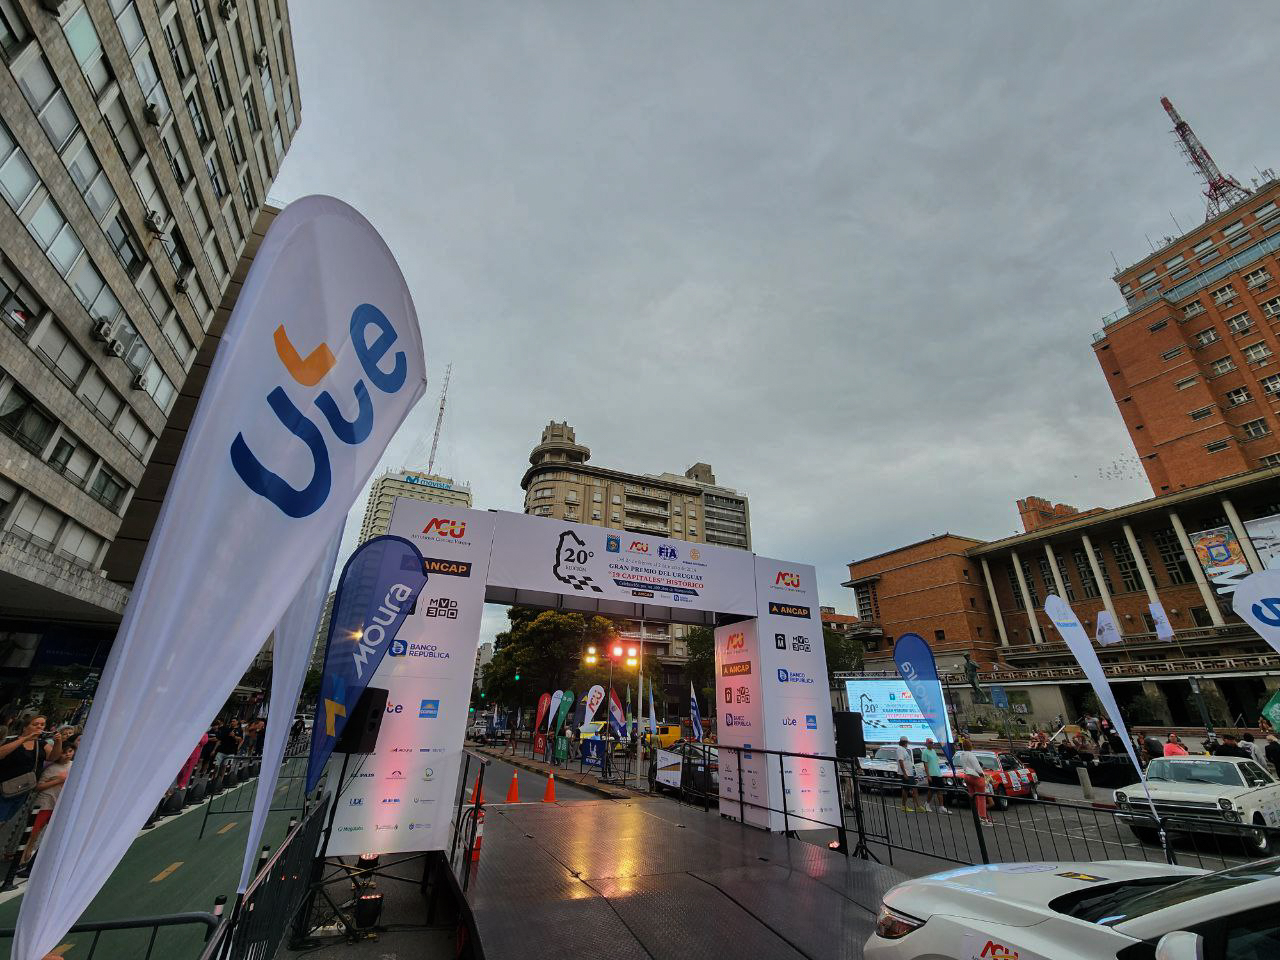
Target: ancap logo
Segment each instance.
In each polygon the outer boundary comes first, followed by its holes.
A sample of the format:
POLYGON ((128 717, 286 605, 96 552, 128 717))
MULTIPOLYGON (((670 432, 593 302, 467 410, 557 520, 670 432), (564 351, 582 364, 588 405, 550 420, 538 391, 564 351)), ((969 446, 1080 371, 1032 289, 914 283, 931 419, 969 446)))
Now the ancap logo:
POLYGON ((466 521, 457 521, 446 518, 435 517, 431 519, 423 529, 423 534, 432 534, 442 537, 448 536, 457 540, 465 536, 466 521))
MULTIPOLYGON (((322 507, 332 490, 333 469, 328 444, 318 425, 297 407, 283 386, 277 385, 267 394, 266 403, 283 427, 306 446, 312 461, 312 475, 303 487, 297 488, 264 465, 249 447, 242 432, 236 434, 229 451, 234 470, 250 490, 270 501, 289 518, 299 519, 312 515, 322 507)), ((404 352, 395 350, 389 371, 378 365, 390 353, 399 336, 391 321, 377 307, 366 303, 355 307, 348 326, 351 344, 365 376, 376 390, 391 396, 402 389, 407 379, 408 359, 404 352), (371 329, 376 333, 372 342, 367 339, 371 329)), ((313 400, 333 435, 346 446, 358 446, 371 436, 375 418, 373 402, 363 377, 351 388, 358 409, 353 420, 347 420, 330 390, 323 390, 313 400)), ((330 347, 322 341, 303 359, 281 324, 273 333, 276 353, 289 376, 304 388, 316 387, 338 362, 330 347)))
POLYGON ((723 663, 722 670, 722 676, 750 675, 751 671, 751 661, 723 663))
POLYGON ((808 619, 810 616, 810 609, 808 606, 787 604, 770 601, 768 605, 768 614, 793 617, 808 619))
POLYGON ((734 633, 729 635, 726 641, 726 651, 734 651, 743 650, 745 647, 745 637, 744 633, 734 633))
POLYGON ((775 585, 779 585, 792 588, 798 588, 801 586, 799 573, 784 571, 779 571, 776 576, 775 585))

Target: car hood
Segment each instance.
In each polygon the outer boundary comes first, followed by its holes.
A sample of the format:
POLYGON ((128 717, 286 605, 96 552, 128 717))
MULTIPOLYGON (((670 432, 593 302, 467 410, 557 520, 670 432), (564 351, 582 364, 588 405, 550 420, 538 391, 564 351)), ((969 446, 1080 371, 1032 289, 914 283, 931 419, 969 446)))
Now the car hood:
MULTIPOLYGON (((1180 782, 1176 783, 1156 781, 1148 784, 1152 799, 1160 801, 1210 802, 1219 797, 1233 798, 1248 792, 1247 788, 1220 784, 1180 782)), ((1140 783, 1118 790, 1126 794, 1131 803, 1145 804, 1145 795, 1140 783)))
POLYGON ((1057 914, 1047 906, 1057 897, 1078 891, 1083 887, 1099 887, 1109 882, 1170 875, 1196 875, 1205 871, 1156 863, 1129 861, 1066 862, 1023 863, 967 867, 907 881, 891 889, 884 897, 885 904, 898 911, 922 920, 934 915, 946 915, 1014 926, 1031 926, 1057 914))

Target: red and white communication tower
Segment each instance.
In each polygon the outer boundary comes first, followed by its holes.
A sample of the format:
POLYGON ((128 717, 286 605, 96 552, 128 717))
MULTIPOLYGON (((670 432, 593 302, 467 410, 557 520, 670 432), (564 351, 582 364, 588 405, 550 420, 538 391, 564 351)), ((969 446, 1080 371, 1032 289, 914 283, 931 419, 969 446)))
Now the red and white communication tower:
POLYGON ((1183 120, 1168 98, 1162 96, 1161 104, 1174 122, 1174 134, 1178 139, 1179 145, 1189 165, 1195 169, 1206 184, 1205 195, 1207 199, 1206 221, 1211 220, 1236 203, 1246 198, 1252 193, 1232 177, 1222 172, 1187 122, 1183 120))

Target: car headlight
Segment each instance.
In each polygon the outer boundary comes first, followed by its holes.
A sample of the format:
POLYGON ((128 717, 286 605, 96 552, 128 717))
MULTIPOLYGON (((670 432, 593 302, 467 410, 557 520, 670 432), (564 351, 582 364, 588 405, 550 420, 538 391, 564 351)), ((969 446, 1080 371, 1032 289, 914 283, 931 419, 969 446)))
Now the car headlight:
POLYGON ((1218 801, 1218 805, 1222 811, 1232 811, 1234 808, 1233 802, 1227 798, 1220 798, 1218 801))
POLYGON ((876 933, 880 938, 896 940, 923 926, 926 922, 893 910, 886 905, 882 904, 876 921, 876 933))
POLYGON ((1121 791, 1115 791, 1114 798, 1118 806, 1125 806, 1128 801, 1127 795, 1121 791))

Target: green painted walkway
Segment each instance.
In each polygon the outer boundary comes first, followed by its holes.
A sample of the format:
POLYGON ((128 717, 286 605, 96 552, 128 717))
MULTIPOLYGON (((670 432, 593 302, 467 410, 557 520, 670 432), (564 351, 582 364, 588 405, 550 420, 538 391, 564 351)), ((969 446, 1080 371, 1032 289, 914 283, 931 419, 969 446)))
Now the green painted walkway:
MULTIPOLYGON (((195 911, 212 912, 215 899, 220 893, 233 903, 247 834, 256 779, 215 797, 213 810, 245 808, 244 812, 210 813, 204 838, 198 837, 206 811, 203 803, 142 833, 83 916, 83 921, 117 919, 195 911)), ((204 930, 193 926, 160 930, 152 957, 156 960, 193 960, 199 955, 204 930)), ((94 956, 95 960, 137 960, 145 956, 149 932, 128 931, 104 933, 94 956)), ((282 811, 270 813, 262 842, 275 849, 284 838, 291 812, 282 811)), ((58 952, 70 960, 88 958, 93 934, 70 934, 58 952)), ((21 901, 20 896, 0 904, 0 928, 13 928, 21 901)), ((295 792, 287 781, 280 784, 274 806, 292 805, 295 792)), ((0 939, 0 960, 9 960, 10 938, 0 939)))

